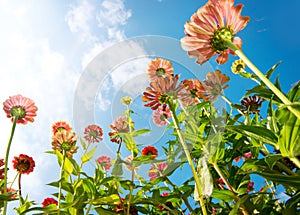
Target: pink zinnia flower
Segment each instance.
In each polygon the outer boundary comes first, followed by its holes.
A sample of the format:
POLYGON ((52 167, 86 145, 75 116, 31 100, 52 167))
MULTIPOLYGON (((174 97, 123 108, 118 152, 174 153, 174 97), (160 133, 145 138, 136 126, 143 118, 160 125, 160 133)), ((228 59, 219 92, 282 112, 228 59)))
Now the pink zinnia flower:
POLYGON ((112 166, 110 157, 104 156, 100 156, 97 160, 97 161, 104 170, 108 171, 111 167, 112 166))
POLYGON ((12 118, 11 119, 13 123, 15 117, 17 117, 18 118, 17 123, 23 124, 27 124, 28 120, 30 122, 34 122, 34 118, 37 114, 36 113, 38 109, 35 105, 34 101, 21 95, 14 95, 16 96, 11 96, 3 103, 4 107, 3 108, 8 118, 12 118))
POLYGON ((90 125, 86 127, 84 131, 85 137, 84 135, 85 140, 89 143, 93 143, 102 141, 103 139, 102 140, 103 133, 102 128, 97 125, 90 125))
POLYGON ((20 154, 18 157, 14 157, 13 164, 14 169, 15 169, 21 174, 28 174, 34 171, 35 163, 32 157, 28 156, 24 154, 20 154))
MULTIPOLYGON (((120 137, 119 133, 125 133, 129 132, 129 127, 128 123, 127 116, 120 116, 109 126, 113 131, 108 133, 109 136, 111 141, 114 142, 118 143, 118 144, 122 142, 122 138, 120 137)), ((131 122, 130 124, 131 128, 133 126, 133 122, 131 122)))
POLYGON ((142 150, 141 154, 144 156, 151 156, 153 159, 157 157, 158 155, 158 151, 155 147, 151 146, 147 146, 146 148, 145 146, 142 150))
MULTIPOLYGON (((4 168, 0 168, 0 179, 4 179, 4 168)), ((0 167, 4 166, 4 163, 5 165, 4 159, 0 159, 0 167)))
POLYGON ((225 41, 231 41, 241 49, 242 41, 239 37, 234 36, 246 26, 250 19, 249 17, 242 17, 241 13, 243 5, 241 4, 234 6, 234 0, 209 0, 203 7, 199 8, 197 12, 192 15, 190 21, 185 24, 185 31, 186 37, 181 39, 181 43, 184 50, 188 51, 189 57, 197 57, 197 63, 202 64, 207 61, 213 56, 219 54, 216 60, 220 64, 224 64, 228 59, 228 53, 234 54, 228 47, 225 41))
POLYGON ((170 61, 161 58, 157 58, 154 60, 150 61, 149 65, 148 66, 147 73, 150 80, 151 81, 155 81, 156 79, 165 77, 169 75, 172 75, 174 70, 170 61))
POLYGON ((167 168, 167 164, 164 162, 162 163, 160 163, 154 166, 154 165, 150 167, 149 172, 148 170, 148 175, 150 179, 151 182, 153 180, 160 176, 163 171, 167 168))
POLYGON ((57 132, 64 130, 71 131, 72 129, 71 127, 67 122, 63 121, 58 121, 52 124, 52 132, 54 136, 57 132))
POLYGON ((45 198, 42 203, 41 203, 43 207, 45 207, 52 204, 58 205, 57 199, 56 201, 55 199, 51 197, 49 198, 45 198))
POLYGON ((157 110, 153 112, 152 119, 153 117, 153 122, 158 126, 163 127, 161 126, 166 126, 168 123, 168 121, 171 117, 171 113, 169 108, 167 107, 163 108, 163 106, 159 106, 157 110))

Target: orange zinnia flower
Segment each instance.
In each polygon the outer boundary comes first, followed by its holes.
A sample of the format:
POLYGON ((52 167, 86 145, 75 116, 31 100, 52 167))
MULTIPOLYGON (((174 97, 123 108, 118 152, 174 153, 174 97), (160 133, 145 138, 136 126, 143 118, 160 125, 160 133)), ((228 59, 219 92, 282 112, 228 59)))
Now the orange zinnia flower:
POLYGON ((35 105, 34 101, 21 95, 14 95, 16 96, 11 96, 3 103, 4 107, 3 108, 8 118, 11 118, 12 122, 16 116, 18 118, 17 123, 23 124, 27 124, 28 120, 30 122, 34 122, 34 117, 37 115, 36 112, 38 109, 35 105))
POLYGON ((197 12, 192 15, 190 21, 185 24, 185 31, 186 37, 181 39, 181 43, 184 50, 188 51, 189 57, 197 57, 197 63, 202 64, 209 60, 213 56, 219 54, 216 61, 220 64, 224 64, 228 59, 228 53, 234 54, 228 47, 225 41, 232 42, 241 49, 242 41, 239 37, 234 36, 246 26, 250 19, 248 16, 242 17, 241 14, 243 4, 233 6, 235 0, 209 0, 203 7, 199 8, 197 12))
POLYGON ((147 73, 150 80, 151 81, 155 81, 156 79, 165 77, 169 75, 172 75, 174 70, 170 61, 161 58, 157 58, 154 60, 150 61, 149 65, 148 66, 147 73))
POLYGON ((67 122, 63 121, 58 121, 52 124, 52 129, 53 135, 54 135, 58 132, 62 130, 64 130, 71 131, 72 129, 71 127, 67 122))
POLYGON ((68 158, 72 158, 73 154, 77 152, 78 146, 75 146, 75 145, 77 141, 77 137, 75 133, 76 132, 71 132, 66 130, 62 130, 62 131, 56 133, 52 138, 52 148, 53 150, 57 150, 62 153, 65 151, 66 155, 68 158))

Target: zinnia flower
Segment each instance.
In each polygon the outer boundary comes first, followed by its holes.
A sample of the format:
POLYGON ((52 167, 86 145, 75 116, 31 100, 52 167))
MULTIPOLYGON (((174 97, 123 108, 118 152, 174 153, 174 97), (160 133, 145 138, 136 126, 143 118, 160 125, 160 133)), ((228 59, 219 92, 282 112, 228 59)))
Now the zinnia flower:
POLYGON ((13 168, 17 170, 20 174, 28 174, 34 171, 35 163, 32 157, 28 156, 24 154, 20 154, 18 157, 14 157, 13 164, 13 168))
POLYGON ((241 59, 240 59, 238 60, 237 60, 232 63, 231 70, 234 74, 238 74, 242 72, 244 71, 242 70, 244 70, 246 66, 245 62, 241 59))
POLYGON ((54 136, 57 132, 64 130, 71 131, 72 129, 71 127, 67 122, 63 121, 58 121, 52 124, 52 131, 54 136))
POLYGON ((202 86, 200 81, 197 79, 191 79, 189 80, 183 80, 182 82, 185 88, 180 92, 181 96, 180 95, 181 99, 183 105, 188 106, 194 105, 200 103, 200 100, 199 100, 202 96, 200 92, 202 86))
POLYGON ((90 125, 86 127, 84 131, 85 137, 84 135, 85 140, 89 143, 93 143, 102 141, 103 139, 102 140, 103 133, 102 128, 97 125, 90 125))
POLYGON ((52 138, 52 148, 53 150, 57 150, 62 153, 65 151, 66 155, 68 158, 72 158, 73 154, 77 152, 78 146, 75 146, 77 139, 75 132, 67 131, 68 130, 63 130, 61 131, 56 133, 52 138))
POLYGON ((141 154, 144 156, 151 156, 154 160, 158 155, 158 151, 155 147, 151 146, 146 146, 148 147, 144 147, 142 150, 141 154))
POLYGON ((161 163, 160 163, 156 165, 151 166, 148 172, 148 177, 149 175, 150 181, 151 181, 155 179, 160 176, 163 171, 167 168, 167 166, 165 162, 161 163))
POLYGON ((17 123, 25 124, 29 121, 30 122, 34 122, 34 117, 37 115, 36 112, 38 109, 35 105, 34 101, 21 95, 14 95, 16 96, 11 96, 3 103, 4 107, 3 108, 8 118, 12 118, 11 119, 13 123, 15 117, 17 117, 17 123))
MULTIPOLYGON (((129 127, 128 123, 127 116, 119 116, 110 126, 110 128, 114 131, 108 133, 112 142, 114 142, 118 143, 118 144, 122 142, 122 138, 120 137, 119 133, 125 133, 129 132, 129 127)), ((131 127, 133 124, 133 122, 131 122, 130 125, 131 127)))
MULTIPOLYGON (((18 196, 17 191, 13 188, 8 187, 6 190, 6 193, 8 194, 6 194, 9 198, 14 199, 18 198, 18 196)), ((1 194, 4 194, 4 187, 2 187, 1 192, 1 194)))
POLYGON ((228 87, 228 83, 224 86, 222 86, 230 80, 230 78, 224 74, 221 73, 221 71, 217 70, 215 72, 211 72, 207 73, 206 78, 207 79, 202 82, 201 81, 201 85, 199 89, 199 93, 200 93, 203 100, 213 100, 217 99, 218 95, 222 95, 223 90, 227 88, 228 87))
POLYGON ((178 75, 171 75, 164 78, 156 79, 158 80, 150 82, 150 87, 147 87, 145 92, 143 94, 142 101, 145 102, 149 102, 143 106, 149 107, 153 110, 156 110, 160 106, 166 107, 170 99, 174 100, 178 98, 179 96, 179 92, 185 87, 181 84, 177 85, 177 84, 179 77, 178 75))
POLYGON ((241 48, 242 40, 238 37, 234 36, 246 26, 250 19, 249 17, 242 17, 241 13, 243 5, 241 4, 233 6, 235 0, 209 0, 203 7, 199 8, 197 12, 192 15, 190 21, 184 25, 186 37, 181 39, 181 43, 184 50, 188 51, 189 57, 197 57, 197 62, 201 65, 215 55, 219 54, 216 60, 220 64, 224 64, 228 59, 228 53, 234 54, 228 47, 225 41, 233 42, 237 47, 241 48))
POLYGON ((163 108, 161 105, 156 111, 154 111, 152 116, 153 120, 153 121, 156 125, 161 127, 167 125, 168 121, 171 117, 171 113, 169 108, 167 107, 163 108))
POLYGON ((147 73, 147 74, 150 80, 151 81, 155 81, 156 79, 163 78, 169 75, 172 75, 174 70, 170 61, 161 58, 157 58, 149 62, 147 73))
POLYGON ((58 205, 58 201, 51 197, 49 198, 45 198, 42 203, 41 203, 43 207, 45 207, 52 204, 58 205))
POLYGON ((124 96, 126 97, 121 98, 121 103, 127 106, 131 104, 132 102, 132 97, 128 96, 124 96))
POLYGON ((240 110, 245 113, 258 113, 260 112, 259 108, 260 108, 264 99, 258 96, 254 95, 255 96, 249 96, 241 101, 241 104, 242 108, 240 110))
MULTIPOLYGON (((0 179, 4 179, 4 168, 0 168, 0 179)), ((4 159, 0 159, 0 167, 4 166, 4 163, 5 165, 4 159)))
POLYGON ((97 160, 97 161, 104 170, 108 171, 111 167, 112 166, 110 157, 104 156, 100 156, 97 160))

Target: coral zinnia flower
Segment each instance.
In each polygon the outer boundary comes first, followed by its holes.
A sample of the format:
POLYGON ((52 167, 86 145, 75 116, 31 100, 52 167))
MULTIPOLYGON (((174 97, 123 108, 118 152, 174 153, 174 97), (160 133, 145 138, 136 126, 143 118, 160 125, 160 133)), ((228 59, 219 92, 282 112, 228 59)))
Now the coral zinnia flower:
POLYGON ((154 160, 158 155, 158 151, 155 147, 151 146, 146 146, 148 147, 144 147, 142 150, 141 154, 144 156, 151 156, 154 160))
POLYGON ((45 198, 42 203, 41 203, 43 207, 45 207, 52 204, 58 205, 58 201, 51 197, 49 198, 45 198))
POLYGON ((21 174, 28 174, 34 171, 35 163, 32 157, 28 156, 24 154, 20 154, 19 157, 14 157, 13 164, 14 169, 15 169, 21 174))
POLYGON ((148 175, 150 179, 150 181, 154 180, 155 179, 160 176, 160 175, 167 167, 166 163, 164 162, 162 163, 160 163, 155 166, 154 165, 150 167, 149 172, 148 170, 148 175))
MULTIPOLYGON (((4 179, 4 168, 0 168, 0 179, 4 179)), ((5 165, 4 159, 0 159, 0 167, 4 166, 4 163, 5 165)))
POLYGON ((58 121, 52 124, 52 129, 53 135, 54 135, 58 132, 62 130, 64 130, 71 131, 72 129, 71 127, 67 122, 63 121, 58 121))
POLYGON ((168 121, 171 117, 171 113, 169 108, 167 107, 163 108, 161 105, 156 111, 154 111, 152 116, 153 120, 153 121, 156 125, 161 127, 167 125, 168 121))
POLYGON ((102 141, 103 140, 102 137, 103 133, 102 128, 97 125, 90 125, 86 127, 84 131, 85 137, 84 135, 85 140, 89 143, 93 143, 102 141))
POLYGON ((190 21, 185 24, 185 31, 186 37, 181 39, 181 43, 184 50, 188 51, 189 57, 197 57, 197 62, 201 65, 215 55, 219 54, 216 60, 220 64, 224 64, 228 59, 228 53, 234 54, 228 47, 225 41, 231 41, 241 49, 242 41, 239 37, 234 36, 246 26, 250 19, 249 17, 242 17, 241 13, 243 5, 241 4, 233 6, 235 0, 209 0, 203 7, 199 8, 197 12, 192 15, 190 21))
POLYGON ((200 103, 199 97, 200 99, 202 96, 200 92, 201 88, 201 82, 197 79, 191 79, 189 80, 183 80, 182 82, 185 88, 185 89, 180 92, 181 96, 181 100, 183 104, 183 105, 188 106, 194 105, 200 103))
POLYGON ((241 107, 242 105, 241 111, 245 113, 247 112, 250 113, 258 113, 260 112, 259 108, 260 108, 264 99, 258 96, 254 95, 255 96, 250 96, 246 98, 244 98, 241 102, 241 107))
POLYGON ((160 106, 164 106, 165 108, 169 100, 170 99, 176 99, 179 97, 179 93, 183 88, 184 86, 180 83, 178 86, 177 84, 179 77, 178 75, 172 75, 168 76, 164 77, 166 78, 155 79, 157 80, 150 83, 150 87, 147 87, 145 92, 143 94, 142 101, 145 102, 149 102, 143 106, 149 107, 153 110, 155 110, 160 106))
POLYGON ((227 83, 224 87, 223 85, 230 80, 230 78, 224 74, 221 73, 221 71, 217 70, 214 72, 209 72, 206 76, 206 81, 205 79, 202 83, 201 81, 201 86, 199 89, 199 93, 200 93, 203 100, 213 100, 217 99, 218 95, 221 95, 224 89, 225 89, 229 86, 228 85, 227 83))
POLYGON ((62 153, 65 151, 66 155, 68 158, 72 158, 73 154, 77 152, 78 146, 75 146, 77 139, 75 132, 71 132, 66 130, 61 130, 61 131, 56 133, 52 138, 52 148, 53 150, 57 150, 62 153))
MULTIPOLYGON (((129 127, 128 122, 126 114, 125 116, 121 116, 116 119, 110 126, 110 128, 114 131, 108 133, 112 142, 114 142, 118 143, 118 144, 122 142, 122 138, 120 137, 119 133, 125 133, 129 132, 129 127)), ((130 126, 132 127, 133 130, 133 122, 130 122, 130 126)))
MULTIPOLYGON (((6 193, 8 194, 6 194, 9 198, 14 199, 18 198, 18 195, 15 189, 13 188, 8 187, 6 190, 6 193)), ((4 187, 2 187, 1 192, 1 194, 4 194, 4 187)))
POLYGON ((34 101, 21 95, 14 95, 16 96, 11 96, 3 103, 4 107, 3 108, 8 118, 12 118, 11 119, 13 123, 15 117, 17 117, 18 118, 17 123, 25 124, 29 121, 30 122, 34 122, 34 117, 37 115, 36 112, 38 109, 35 105, 34 101))
POLYGON ((100 156, 97 160, 97 161, 101 166, 105 171, 106 169, 106 171, 110 169, 111 167, 112 166, 110 157, 104 156, 100 156))
POLYGON ((148 66, 147 73, 150 80, 150 81, 154 81, 159 78, 165 77, 169 75, 172 75, 174 70, 170 61, 161 58, 157 58, 154 60, 150 61, 149 65, 148 66))

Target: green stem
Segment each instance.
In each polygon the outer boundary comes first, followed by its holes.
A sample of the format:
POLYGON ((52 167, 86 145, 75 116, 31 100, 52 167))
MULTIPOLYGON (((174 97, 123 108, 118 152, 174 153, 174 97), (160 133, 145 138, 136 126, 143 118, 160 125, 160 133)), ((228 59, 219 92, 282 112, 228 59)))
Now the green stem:
POLYGON ((21 175, 23 175, 19 173, 18 182, 19 193, 19 197, 20 207, 23 203, 23 201, 21 189, 21 175))
POLYGON ((177 123, 177 119, 173 109, 170 104, 170 109, 173 122, 174 123, 174 127, 176 131, 180 141, 191 169, 195 182, 199 197, 200 205, 203 215, 207 215, 207 211, 205 206, 201 188, 200 182, 191 157, 188 147, 183 138, 181 134, 181 131, 177 123))
POLYGON ((226 177, 224 175, 216 162, 212 163, 212 164, 214 168, 218 174, 222 179, 225 184, 230 191, 235 192, 237 191, 229 184, 229 183, 226 179, 226 177))
POLYGON ((63 176, 64 168, 65 159, 66 157, 66 153, 64 149, 63 151, 63 158, 60 170, 59 184, 58 197, 58 206, 57 204, 58 210, 58 215, 60 214, 60 205, 61 201, 60 203, 61 197, 62 183, 61 181, 63 176))
MULTIPOLYGON (((7 147, 6 152, 5 159, 4 176, 4 195, 8 194, 7 193, 7 177, 8 165, 8 161, 10 149, 16 126, 17 120, 18 122, 18 117, 15 117, 13 123, 11 133, 7 147)), ((6 215, 7 207, 7 202, 6 199, 4 202, 4 206, 3 215, 6 215)))
POLYGON ((239 48, 230 41, 226 41, 227 45, 231 50, 235 52, 235 54, 239 56, 245 63, 261 80, 265 85, 269 87, 269 88, 287 107, 297 118, 300 118, 300 112, 291 106, 291 101, 268 79, 244 54, 239 48))

